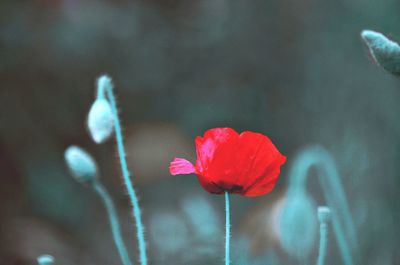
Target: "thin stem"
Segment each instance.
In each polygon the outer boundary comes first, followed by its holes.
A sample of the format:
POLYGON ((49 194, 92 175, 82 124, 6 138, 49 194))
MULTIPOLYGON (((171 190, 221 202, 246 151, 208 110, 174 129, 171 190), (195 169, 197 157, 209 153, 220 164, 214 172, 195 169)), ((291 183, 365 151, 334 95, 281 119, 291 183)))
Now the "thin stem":
POLYGON ((328 227, 327 223, 322 222, 320 225, 320 235, 319 250, 319 254, 317 262, 317 265, 324 265, 326 256, 327 245, 328 235, 328 227))
POLYGON ((123 265, 132 265, 125 245, 121 235, 121 232, 118 218, 113 201, 107 191, 102 184, 98 180, 92 184, 94 188, 102 200, 106 209, 108 216, 111 228, 114 241, 117 248, 123 265))
POLYGON ((137 196, 130 178, 130 174, 128 169, 127 164, 124 145, 120 121, 118 115, 118 111, 115 98, 113 94, 111 82, 108 82, 106 86, 105 85, 107 96, 110 102, 114 117, 115 127, 115 133, 118 150, 123 177, 126 188, 133 208, 133 215, 136 223, 137 231, 137 236, 139 251, 141 265, 147 265, 147 261, 146 246, 144 236, 144 229, 141 218, 141 211, 138 200, 137 196))
POLYGON ((112 86, 111 79, 107 76, 102 76, 98 79, 97 84, 97 99, 105 99, 105 91, 107 87, 112 86))
POLYGON ((226 190, 225 193, 225 204, 226 220, 225 239, 225 265, 229 265, 230 263, 230 209, 229 198, 229 194, 226 190))
POLYGON ((318 209, 318 219, 320 223, 320 235, 319 250, 319 254, 317 262, 317 265, 324 265, 325 260, 326 256, 328 236, 328 222, 330 222, 331 218, 331 210, 329 207, 325 206, 319 206, 318 209))

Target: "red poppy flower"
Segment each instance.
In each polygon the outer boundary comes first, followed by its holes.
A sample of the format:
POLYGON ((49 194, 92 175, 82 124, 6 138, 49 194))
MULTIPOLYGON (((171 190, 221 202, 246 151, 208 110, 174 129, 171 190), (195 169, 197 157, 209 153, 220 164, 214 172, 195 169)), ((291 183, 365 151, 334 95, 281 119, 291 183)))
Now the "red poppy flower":
POLYGON ((206 131, 203 137, 198 136, 195 140, 197 157, 197 161, 195 166, 190 162, 181 158, 174 158, 170 165, 170 173, 173 175, 195 173, 204 189, 211 193, 221 194, 227 191, 231 193, 237 193, 246 196, 258 196, 266 194, 272 190, 276 182, 280 171, 280 167, 286 162, 286 157, 282 155, 267 136, 254 132, 246 131, 239 134, 234 130, 230 128, 216 128, 206 131))

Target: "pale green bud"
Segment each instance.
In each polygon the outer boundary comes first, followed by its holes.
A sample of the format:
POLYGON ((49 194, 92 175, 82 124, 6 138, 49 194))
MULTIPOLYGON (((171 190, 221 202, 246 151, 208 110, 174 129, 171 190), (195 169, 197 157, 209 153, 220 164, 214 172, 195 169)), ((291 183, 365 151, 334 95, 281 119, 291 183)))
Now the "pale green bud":
POLYGON ((361 32, 361 36, 367 45, 373 57, 378 64, 386 70, 391 73, 395 75, 400 75, 400 46, 395 42, 389 39, 381 33, 369 30, 365 30, 361 32))
POLYGON ((96 163, 90 154, 85 151, 81 148, 77 146, 71 146, 66 149, 65 154, 65 160, 68 167, 71 173, 78 182, 83 183, 87 183, 96 180, 98 171, 96 163))
POLYGON ((88 128, 92 138, 95 142, 99 144, 104 142, 112 135, 114 127, 114 121, 112 109, 109 102, 104 98, 99 98, 94 101, 89 112, 87 122, 88 128))

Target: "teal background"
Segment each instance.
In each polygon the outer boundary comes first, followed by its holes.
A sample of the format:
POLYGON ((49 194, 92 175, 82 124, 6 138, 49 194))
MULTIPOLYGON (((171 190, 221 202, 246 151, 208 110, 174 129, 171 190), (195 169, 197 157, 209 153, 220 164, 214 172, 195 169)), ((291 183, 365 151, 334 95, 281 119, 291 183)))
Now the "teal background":
MULTIPOLYGON (((211 127, 229 126, 239 130, 253 130, 267 134, 289 159, 272 194, 257 198, 232 196, 232 264, 314 264, 317 257, 317 240, 306 261, 299 261, 287 254, 280 245, 277 227, 273 222, 289 184, 288 173, 294 157, 302 149, 314 143, 324 146, 335 158, 356 228, 359 245, 356 251, 357 264, 399 264, 399 198, 400 118, 400 81, 375 65, 358 35, 366 28, 380 31, 400 41, 400 2, 393 0, 340 0, 336 1, 296 0, 198 0, 192 1, 160 0, 46 0, 18 1, 2 0, 0 8, 0 264, 34 264, 36 256, 46 253, 54 255, 60 264, 120 264, 103 207, 92 190, 75 182, 68 173, 63 160, 64 149, 73 144, 79 145, 91 152, 98 162, 102 180, 114 199, 119 212, 124 236, 133 260, 137 261, 134 227, 129 204, 120 175, 114 141, 98 146, 91 141, 85 126, 86 116, 95 95, 95 79, 104 72, 113 77, 125 133, 129 164, 142 207, 151 264, 223 264, 224 197, 208 194, 202 190, 195 176, 168 176, 168 162, 175 156, 185 156, 194 161, 194 137, 211 127)), ((319 206, 326 203, 314 171, 306 188, 319 206)), ((327 264, 342 264, 332 235, 328 245, 327 264)))

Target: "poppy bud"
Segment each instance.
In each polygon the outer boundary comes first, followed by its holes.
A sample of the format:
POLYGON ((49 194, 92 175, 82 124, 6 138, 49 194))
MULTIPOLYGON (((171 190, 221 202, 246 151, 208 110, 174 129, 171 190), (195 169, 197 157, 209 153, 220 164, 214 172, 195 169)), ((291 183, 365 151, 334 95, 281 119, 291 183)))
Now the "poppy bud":
POLYGON ((280 219, 280 239, 282 247, 291 255, 299 259, 299 260, 307 257, 313 247, 316 236, 316 232, 317 222, 315 213, 316 205, 313 199, 307 195, 306 191, 300 190, 290 192, 283 207, 280 219))
POLYGON ((87 123, 90 134, 94 141, 99 144, 102 143, 109 138, 112 134, 114 127, 114 122, 113 113, 110 105, 108 101, 104 98, 97 98, 91 107, 90 111, 89 111, 87 123))
POLYGON ((37 261, 39 265, 50 265, 54 264, 54 257, 50 255, 42 255, 37 258, 37 261))
POLYGON ((319 207, 318 208, 318 219, 320 223, 326 223, 330 221, 331 212, 329 207, 325 206, 321 206, 319 207))
POLYGON ((389 72, 395 75, 400 75, 400 46, 395 42, 390 40, 381 33, 369 30, 365 30, 361 32, 361 36, 367 45, 375 61, 382 67, 389 72))
POLYGON ((71 173, 78 182, 83 183, 87 183, 96 180, 97 174, 97 166, 94 160, 91 155, 79 147, 77 146, 71 146, 66 149, 64 156, 65 156, 66 163, 71 173))

